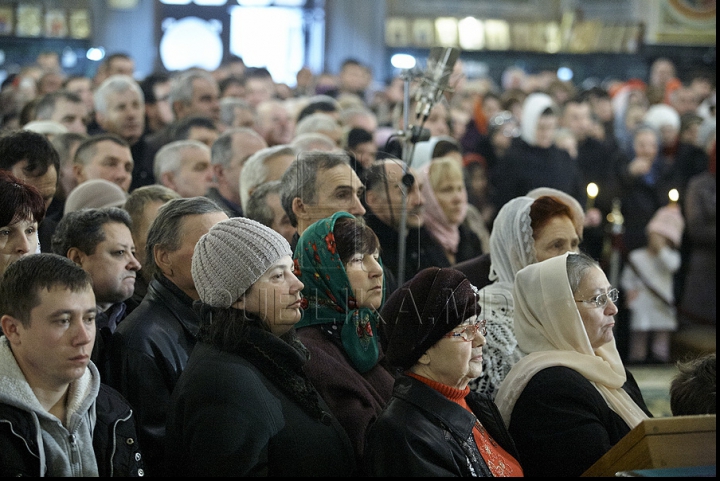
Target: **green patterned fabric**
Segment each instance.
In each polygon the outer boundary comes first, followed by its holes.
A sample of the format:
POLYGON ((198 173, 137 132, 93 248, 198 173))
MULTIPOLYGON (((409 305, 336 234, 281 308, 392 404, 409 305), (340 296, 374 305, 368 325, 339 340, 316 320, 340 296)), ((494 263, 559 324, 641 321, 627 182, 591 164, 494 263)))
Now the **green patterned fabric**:
MULTIPOLYGON (((342 346, 355 368, 361 373, 367 372, 377 364, 379 354, 377 325, 378 321, 378 312, 367 308, 358 308, 356 299, 348 279, 345 268, 337 251, 333 231, 336 220, 343 217, 355 217, 346 212, 338 212, 332 216, 315 222, 304 231, 297 244, 294 257, 296 275, 305 284, 302 293, 306 301, 303 319, 294 327, 298 328, 315 325, 336 325, 342 346)), ((385 287, 383 281, 383 303, 385 299, 385 287)))

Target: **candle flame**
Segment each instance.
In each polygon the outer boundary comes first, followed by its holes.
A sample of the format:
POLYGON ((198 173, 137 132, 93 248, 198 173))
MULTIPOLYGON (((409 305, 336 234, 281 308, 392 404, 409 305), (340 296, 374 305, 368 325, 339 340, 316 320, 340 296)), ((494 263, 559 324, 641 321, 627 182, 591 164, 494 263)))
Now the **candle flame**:
POLYGON ((671 189, 668 194, 668 196, 671 202, 677 202, 679 199, 679 193, 677 189, 671 189))
POLYGON ((599 191, 597 184, 590 182, 587 186, 587 193, 589 197, 594 199, 598 195, 599 191))

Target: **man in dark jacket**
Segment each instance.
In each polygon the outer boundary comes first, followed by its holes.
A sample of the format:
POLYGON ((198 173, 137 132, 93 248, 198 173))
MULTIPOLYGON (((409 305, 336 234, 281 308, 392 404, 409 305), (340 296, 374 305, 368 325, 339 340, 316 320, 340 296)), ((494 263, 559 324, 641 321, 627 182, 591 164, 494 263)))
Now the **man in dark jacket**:
POLYGON ((101 384, 98 370, 90 360, 95 334, 96 305, 90 275, 67 258, 51 254, 39 254, 22 258, 8 268, 0 284, 0 321, 4 334, 0 339, 0 476, 142 476, 144 472, 131 408, 117 392, 101 384))
POLYGON ((218 205, 203 196, 187 199, 175 199, 162 206, 147 235, 145 269, 151 281, 145 297, 138 307, 119 325, 113 336, 111 361, 114 387, 122 393, 136 410, 140 440, 144 450, 148 474, 159 477, 163 459, 166 412, 170 396, 196 342, 200 321, 191 304, 199 298, 191 276, 191 261, 196 243, 216 222, 229 218, 218 205))
MULTIPOLYGON (((381 255, 385 269, 397 277, 399 261, 398 240, 402 206, 402 198, 401 183, 404 172, 403 163, 389 159, 375 164, 365 171, 364 181, 366 188, 365 203, 367 211, 364 219, 377 235, 381 245, 381 255)), ((414 180, 413 184, 407 190, 407 230, 404 279, 395 279, 398 286, 424 268, 433 266, 450 267, 443 248, 433 239, 424 227, 423 211, 424 201, 418 181, 414 180)))

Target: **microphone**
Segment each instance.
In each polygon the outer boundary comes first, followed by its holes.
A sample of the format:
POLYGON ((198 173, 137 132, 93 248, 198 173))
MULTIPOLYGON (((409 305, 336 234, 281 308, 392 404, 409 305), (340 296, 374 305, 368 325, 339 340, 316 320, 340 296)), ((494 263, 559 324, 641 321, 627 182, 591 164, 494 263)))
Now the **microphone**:
POLYGON ((415 99, 417 103, 416 110, 416 118, 421 119, 421 126, 427 119, 431 110, 445 90, 448 90, 448 84, 450 75, 458 58, 460 53, 459 49, 448 47, 433 47, 430 51, 429 57, 427 61, 427 69, 421 80, 421 83, 416 95, 415 99))

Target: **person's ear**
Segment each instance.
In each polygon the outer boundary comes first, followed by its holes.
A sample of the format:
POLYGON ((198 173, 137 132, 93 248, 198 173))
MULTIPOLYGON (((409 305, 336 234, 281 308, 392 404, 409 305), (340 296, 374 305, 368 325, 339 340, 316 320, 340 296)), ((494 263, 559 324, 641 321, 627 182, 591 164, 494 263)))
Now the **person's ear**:
POLYGON ((430 364, 431 360, 430 356, 426 351, 425 353, 421 355, 422 356, 418 359, 417 363, 424 365, 426 365, 430 364))
POLYGON ((172 263, 169 257, 169 252, 165 249, 158 245, 154 245, 153 248, 153 255, 155 263, 159 269, 164 275, 172 277, 173 276, 172 267, 172 263))
POLYGON ((365 193, 365 200, 366 204, 372 207, 373 206, 379 201, 379 198, 375 191, 371 190, 366 190, 365 193))
POLYGON ((84 165, 79 163, 74 163, 72 167, 73 173, 73 175, 78 184, 82 183, 86 180, 84 170, 84 165))
POLYGON ((174 182, 174 177, 173 172, 165 172, 161 174, 161 178, 160 181, 162 185, 169 188, 174 191, 176 191, 176 186, 174 182))
POLYGON ((292 202, 292 210, 297 218, 307 219, 309 216, 306 206, 303 202, 299 197, 295 197, 292 202))
POLYGON ((75 247, 71 247, 66 253, 66 257, 72 261, 76 264, 81 267, 84 260, 87 256, 79 248, 75 247))
POLYGON ((20 339, 19 328, 21 325, 19 320, 12 316, 5 314, 0 319, 0 324, 2 328, 3 333, 8 340, 11 344, 15 344, 19 343, 20 339))

